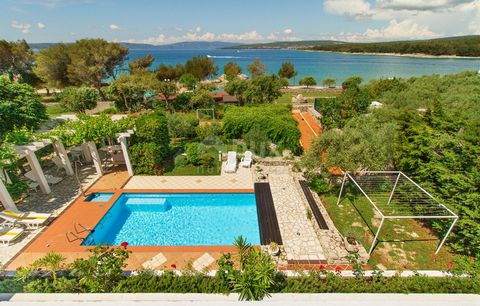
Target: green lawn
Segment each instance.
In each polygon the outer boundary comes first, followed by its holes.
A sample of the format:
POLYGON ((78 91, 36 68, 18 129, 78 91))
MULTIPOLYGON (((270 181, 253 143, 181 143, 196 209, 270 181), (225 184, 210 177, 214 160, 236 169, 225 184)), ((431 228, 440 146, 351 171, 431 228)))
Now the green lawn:
POLYGON ((46 106, 46 111, 49 118, 54 118, 63 114, 70 113, 70 112, 61 106, 59 105, 50 105, 46 106))
MULTIPOLYGON (((440 240, 427 226, 412 219, 400 219, 396 220, 385 220, 379 237, 379 241, 370 258, 370 264, 380 264, 389 269, 447 269, 449 262, 453 260, 453 254, 444 246, 438 255, 434 254, 440 240)), ((338 189, 320 197, 337 228, 345 236, 352 236, 364 246, 368 252, 381 219, 375 215, 374 209, 362 195, 349 192, 343 196, 339 206, 337 205, 338 189)))
MULTIPOLYGON (((330 92, 325 92, 321 91, 315 92, 305 92, 299 91, 297 92, 293 92, 283 93, 283 95, 276 100, 275 103, 290 104, 292 100, 291 100, 293 96, 298 96, 296 95, 301 94, 305 97, 320 98, 333 97, 338 96, 338 93, 330 92)), ((308 99, 308 101, 313 103, 313 99, 308 99)))

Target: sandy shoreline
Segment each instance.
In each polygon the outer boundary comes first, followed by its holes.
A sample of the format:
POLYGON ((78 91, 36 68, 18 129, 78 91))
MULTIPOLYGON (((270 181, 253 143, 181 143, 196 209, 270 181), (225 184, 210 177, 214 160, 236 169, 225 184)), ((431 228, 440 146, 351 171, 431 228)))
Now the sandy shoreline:
POLYGON ((447 55, 431 55, 418 53, 409 54, 411 53, 386 53, 364 52, 345 52, 335 51, 313 50, 303 50, 299 49, 297 50, 308 52, 313 52, 334 53, 343 54, 360 55, 364 55, 387 56, 409 57, 420 58, 429 58, 452 59, 479 59, 480 57, 469 57, 465 56, 447 55))

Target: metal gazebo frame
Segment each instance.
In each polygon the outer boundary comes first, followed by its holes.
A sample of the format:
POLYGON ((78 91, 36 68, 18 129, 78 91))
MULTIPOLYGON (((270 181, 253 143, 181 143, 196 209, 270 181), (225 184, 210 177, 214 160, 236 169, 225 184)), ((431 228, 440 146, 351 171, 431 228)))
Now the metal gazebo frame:
POLYGON ((337 202, 339 206, 346 181, 349 180, 356 186, 381 217, 381 221, 375 235, 369 251, 370 256, 378 240, 378 237, 384 223, 385 219, 454 219, 445 235, 437 247, 435 254, 437 254, 443 245, 458 220, 458 216, 453 211, 437 200, 429 193, 401 171, 363 171, 357 175, 353 175, 349 172, 345 172, 343 178, 341 187, 337 202), (385 182, 390 183, 394 186, 389 193, 379 190, 385 187, 385 182), (411 211, 416 209, 417 213, 411 211))

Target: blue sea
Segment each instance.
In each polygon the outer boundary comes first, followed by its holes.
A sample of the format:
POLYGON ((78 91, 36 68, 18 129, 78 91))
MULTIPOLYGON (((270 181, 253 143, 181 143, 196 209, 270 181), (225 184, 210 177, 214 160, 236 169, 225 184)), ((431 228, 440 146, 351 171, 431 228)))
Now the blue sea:
POLYGON ((469 59, 457 58, 453 59, 443 58, 422 58, 376 55, 362 55, 299 51, 295 50, 173 50, 149 51, 131 50, 129 56, 130 60, 149 54, 155 57, 153 69, 161 63, 170 64, 184 63, 193 56, 209 56, 219 68, 219 74, 223 74, 223 66, 230 61, 235 62, 242 67, 243 73, 248 75, 247 68, 256 58, 260 59, 267 68, 268 73, 277 73, 282 63, 286 61, 292 61, 299 75, 291 83, 297 82, 303 76, 314 76, 320 83, 324 78, 333 77, 340 83, 349 76, 356 75, 362 76, 365 81, 377 78, 404 77, 438 74, 448 74, 469 70, 480 71, 480 59, 469 59))

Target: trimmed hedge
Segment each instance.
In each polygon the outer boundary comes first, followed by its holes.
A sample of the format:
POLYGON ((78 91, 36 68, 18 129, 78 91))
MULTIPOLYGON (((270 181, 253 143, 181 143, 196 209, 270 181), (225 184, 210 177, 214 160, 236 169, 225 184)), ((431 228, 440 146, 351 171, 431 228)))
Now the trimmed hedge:
POLYGON ((299 142, 301 134, 297 127, 297 123, 291 115, 291 108, 287 105, 262 105, 260 106, 238 107, 230 107, 225 110, 223 122, 223 130, 227 138, 237 139, 241 138, 250 131, 253 127, 257 127, 264 132, 273 143, 279 145, 280 149, 288 149, 295 153, 299 153, 301 151, 299 142))
MULTIPOLYGON (((398 276, 392 277, 377 276, 373 277, 342 277, 332 273, 315 272, 296 277, 287 277, 279 271, 275 276, 275 285, 272 289, 271 293, 451 293, 461 293, 480 294, 480 277, 437 277, 415 276, 403 278, 398 276)), ((161 275, 156 275, 150 271, 144 271, 136 275, 132 275, 123 279, 113 288, 112 292, 121 293, 151 293, 229 293, 229 289, 219 277, 211 277, 197 273, 187 274, 180 276, 170 272, 166 272, 161 275)), ((25 283, 12 279, 7 279, 0 281, 0 293, 25 292, 76 292, 73 279, 61 276, 55 286, 50 279, 35 280, 25 283)))

